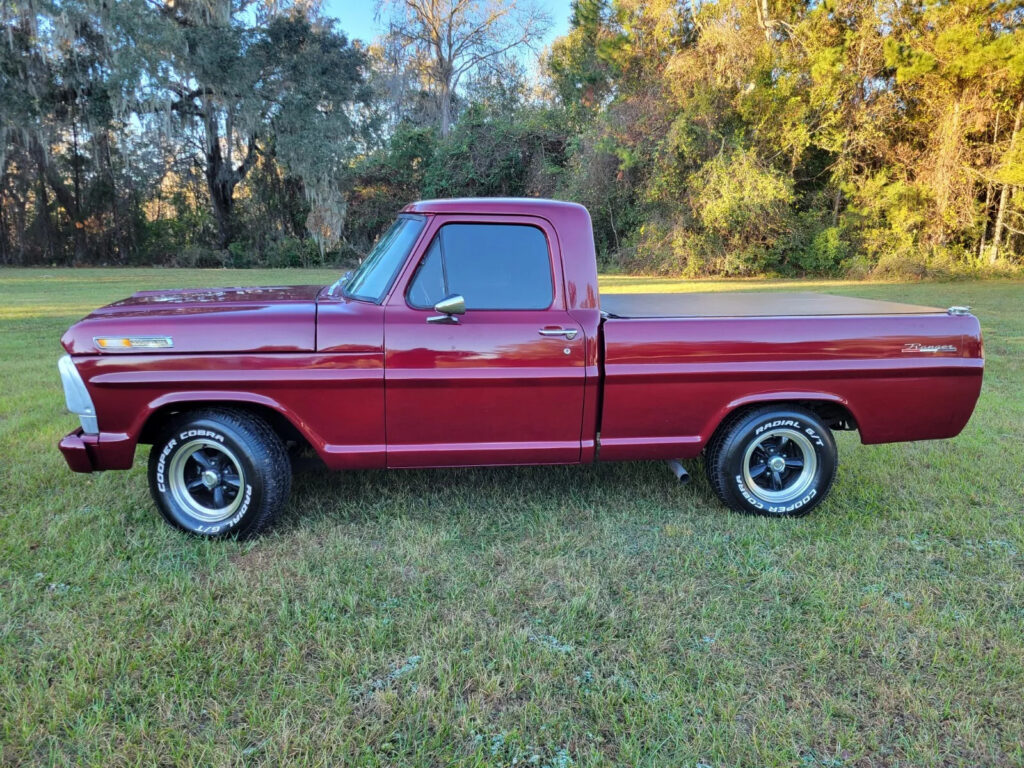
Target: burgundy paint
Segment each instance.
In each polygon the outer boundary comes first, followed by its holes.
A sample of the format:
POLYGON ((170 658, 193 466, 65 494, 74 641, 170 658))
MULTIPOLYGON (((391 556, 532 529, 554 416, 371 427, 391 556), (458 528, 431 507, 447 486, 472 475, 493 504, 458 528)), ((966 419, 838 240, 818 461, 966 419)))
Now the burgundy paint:
POLYGON ((71 433, 59 445, 73 471, 129 467, 145 423, 158 411, 215 403, 251 404, 276 411, 294 426, 332 469, 352 468, 592 462, 600 428, 601 460, 683 458, 698 454, 722 419, 737 406, 774 401, 827 401, 849 409, 865 443, 952 437, 966 425, 980 391, 983 363, 978 320, 944 313, 860 316, 601 319, 592 228, 584 207, 546 200, 466 200, 419 201, 404 210, 425 215, 429 222, 382 305, 329 296, 320 286, 141 292, 95 312, 69 330, 61 341, 74 360, 97 408, 100 436, 71 433), (543 229, 551 249, 555 299, 546 311, 470 311, 455 325, 426 323, 433 311, 409 307, 404 292, 436 229, 452 221, 526 223, 543 229), (173 337, 175 347, 155 353, 96 350, 93 336, 164 335, 173 337), (909 343, 956 347, 956 353, 906 353, 909 343), (574 340, 538 335, 541 328, 576 328, 574 340))
POLYGON ((853 415, 865 444, 951 437, 959 433, 968 421, 980 390, 983 362, 972 340, 981 338, 977 318, 942 314, 804 318, 691 318, 683 320, 609 320, 604 323, 605 350, 602 458, 615 459, 690 457, 699 453, 723 417, 737 405, 774 400, 827 400, 845 405, 853 415), (904 353, 909 343, 955 346, 957 353, 904 353))
MULTIPOLYGON (((143 335, 172 336, 175 346, 166 353, 261 352, 312 351, 315 347, 316 319, 316 298, 323 286, 290 286, 292 287, 197 289, 177 291, 145 291, 97 310, 67 331, 61 341, 71 355, 96 355, 95 337, 143 335)), ((135 355, 135 351, 111 351, 106 354, 135 355)))

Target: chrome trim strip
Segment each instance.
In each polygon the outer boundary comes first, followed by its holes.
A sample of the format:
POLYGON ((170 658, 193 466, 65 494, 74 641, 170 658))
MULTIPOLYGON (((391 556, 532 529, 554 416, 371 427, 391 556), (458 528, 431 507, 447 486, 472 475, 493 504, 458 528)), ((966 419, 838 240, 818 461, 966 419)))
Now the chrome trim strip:
POLYGON ((69 355, 63 355, 58 362, 58 367, 65 396, 67 410, 79 416, 80 421, 83 431, 87 434, 99 434, 98 421, 93 402, 78 371, 69 355))

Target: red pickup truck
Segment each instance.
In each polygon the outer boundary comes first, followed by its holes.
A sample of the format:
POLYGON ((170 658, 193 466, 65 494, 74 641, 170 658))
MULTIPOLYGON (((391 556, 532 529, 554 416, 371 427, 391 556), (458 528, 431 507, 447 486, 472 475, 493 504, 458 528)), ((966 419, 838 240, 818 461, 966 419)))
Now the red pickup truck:
POLYGON ((59 443, 70 469, 80 472, 130 468, 139 443, 150 444, 149 481, 156 504, 168 523, 201 536, 250 535, 268 526, 286 503, 291 483, 290 452, 312 450, 332 469, 436 467, 661 459, 685 477, 680 461, 704 453, 707 476, 718 497, 732 509, 775 516, 804 515, 827 496, 838 460, 832 430, 857 429, 864 444, 954 437, 966 426, 979 394, 984 369, 979 321, 963 308, 940 309, 811 293, 754 294, 599 295, 591 219, 580 205, 545 200, 469 199, 419 202, 406 207, 357 270, 332 285, 141 292, 97 310, 67 330, 59 368, 69 408, 82 424, 59 443))

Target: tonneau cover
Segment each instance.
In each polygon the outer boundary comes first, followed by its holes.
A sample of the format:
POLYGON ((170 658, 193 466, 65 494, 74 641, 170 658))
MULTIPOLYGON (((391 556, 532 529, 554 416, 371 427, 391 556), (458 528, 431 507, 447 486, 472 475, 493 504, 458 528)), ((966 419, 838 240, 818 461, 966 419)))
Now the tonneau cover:
POLYGON ((806 292, 726 292, 654 294, 600 294, 601 310, 612 318, 726 317, 793 316, 934 314, 946 311, 941 309, 895 302, 806 292))

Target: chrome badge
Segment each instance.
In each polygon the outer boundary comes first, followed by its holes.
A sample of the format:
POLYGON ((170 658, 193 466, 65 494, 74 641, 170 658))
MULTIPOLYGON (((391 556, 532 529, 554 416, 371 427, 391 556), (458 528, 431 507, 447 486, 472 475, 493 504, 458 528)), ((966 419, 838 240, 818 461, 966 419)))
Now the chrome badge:
POLYGON ((956 353, 958 350, 956 346, 948 344, 938 345, 925 345, 918 343, 906 343, 902 349, 902 353, 956 353))

